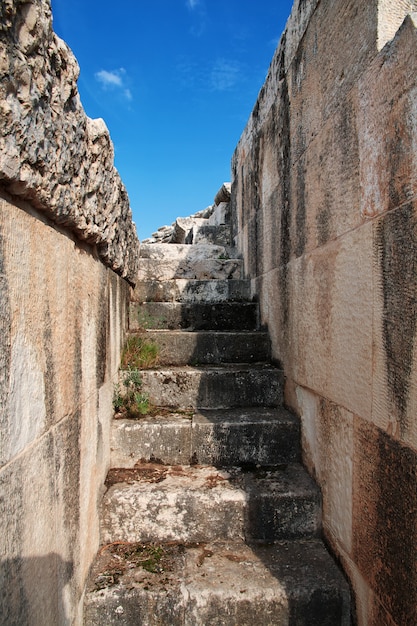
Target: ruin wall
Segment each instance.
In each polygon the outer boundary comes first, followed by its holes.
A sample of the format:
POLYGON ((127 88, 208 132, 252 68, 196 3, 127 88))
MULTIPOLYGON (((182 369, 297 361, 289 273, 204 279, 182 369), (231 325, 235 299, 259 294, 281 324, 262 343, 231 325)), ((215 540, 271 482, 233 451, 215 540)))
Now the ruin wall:
POLYGON ((234 238, 244 259, 246 275, 252 279, 253 294, 260 298, 261 320, 271 333, 274 358, 283 365, 286 377, 286 403, 301 416, 304 461, 322 488, 324 535, 343 566, 352 586, 359 626, 403 625, 417 622, 416 526, 417 500, 417 345, 417 15, 406 15, 417 8, 415 0, 296 0, 265 82, 232 160, 232 205, 234 238))
POLYGON ((0 544, 0 625, 82 624, 82 595, 86 577, 99 543, 98 513, 105 476, 108 468, 113 395, 127 320, 129 286, 135 279, 138 261, 138 243, 126 192, 113 165, 113 150, 104 122, 87 119, 77 93, 78 65, 66 45, 53 34, 49 0, 6 0, 0 4, 0 544))

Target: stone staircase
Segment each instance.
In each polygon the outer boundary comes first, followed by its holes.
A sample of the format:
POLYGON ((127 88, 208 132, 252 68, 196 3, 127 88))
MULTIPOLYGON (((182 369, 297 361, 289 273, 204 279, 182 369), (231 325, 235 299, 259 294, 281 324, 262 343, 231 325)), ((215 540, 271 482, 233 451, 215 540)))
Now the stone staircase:
POLYGON ((243 626, 336 626, 349 624, 349 589, 321 539, 321 504, 319 490, 301 464, 299 422, 283 405, 283 372, 271 362, 269 335, 259 328, 257 303, 250 300, 250 284, 242 278, 242 265, 230 245, 227 224, 214 224, 202 219, 186 226, 183 236, 194 244, 142 244, 141 279, 134 292, 130 312, 130 333, 141 333, 158 345, 158 367, 141 371, 143 387, 153 404, 161 408, 154 415, 137 420, 115 419, 112 426, 112 467, 107 478, 101 516, 101 548, 90 577, 85 597, 84 625, 243 626))

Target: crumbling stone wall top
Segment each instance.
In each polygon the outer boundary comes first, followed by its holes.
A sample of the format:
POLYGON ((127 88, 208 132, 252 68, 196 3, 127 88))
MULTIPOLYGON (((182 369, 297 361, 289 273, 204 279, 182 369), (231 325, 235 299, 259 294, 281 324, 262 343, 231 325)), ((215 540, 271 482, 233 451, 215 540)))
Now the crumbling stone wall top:
POLYGON ((13 195, 27 200, 36 208, 44 211, 53 222, 74 233, 76 237, 96 247, 98 255, 103 263, 131 282, 135 281, 138 263, 139 244, 130 209, 128 195, 113 164, 114 156, 112 144, 104 121, 88 119, 83 109, 77 92, 78 64, 68 46, 53 33, 50 0, 4 0, 0 4, 0 185, 13 195))

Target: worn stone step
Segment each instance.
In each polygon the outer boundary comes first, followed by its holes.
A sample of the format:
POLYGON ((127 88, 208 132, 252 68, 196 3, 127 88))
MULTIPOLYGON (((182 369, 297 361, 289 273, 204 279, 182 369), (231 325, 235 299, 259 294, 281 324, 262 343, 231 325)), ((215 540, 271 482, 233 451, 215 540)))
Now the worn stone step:
POLYGON ((226 332, 206 331, 193 332, 161 330, 148 330, 139 334, 143 340, 153 342, 158 348, 158 365, 209 364, 234 363, 242 362, 246 363, 269 362, 271 355, 270 342, 268 333, 259 331, 251 332, 242 332, 230 331, 226 332))
POLYGON ((229 246, 231 245, 231 229, 230 224, 218 225, 203 224, 201 225, 194 225, 191 230, 186 239, 186 243, 191 243, 195 245, 209 244, 229 246))
POLYGON ((230 408, 248 406, 281 406, 283 398, 283 372, 279 369, 270 365, 258 364, 229 364, 225 366, 202 366, 196 367, 184 366, 146 370, 141 371, 143 390, 149 395, 149 399, 152 404, 159 406, 189 408, 230 408))
POLYGON ((226 331, 235 330, 250 331, 258 329, 258 304, 254 302, 225 302, 212 304, 200 303, 158 302, 146 302, 142 303, 130 302, 129 325, 131 331, 146 329, 181 329, 199 331, 213 330, 226 331))
POLYGON ((301 464, 288 464, 279 468, 244 471, 240 468, 218 469, 212 466, 167 466, 155 464, 138 464, 134 469, 111 469, 107 478, 108 489, 103 498, 101 520, 101 543, 120 541, 171 541, 196 542, 223 539, 243 539, 247 541, 266 542, 317 535, 320 530, 320 492, 301 464))
POLYGON ((202 261, 210 259, 229 258, 231 249, 222 245, 202 244, 197 246, 185 244, 144 244, 142 243, 140 247, 140 259, 165 260, 170 260, 174 262, 183 260, 194 261, 202 261))
POLYGON ((186 414, 177 412, 163 413, 137 420, 116 419, 112 421, 111 444, 111 467, 123 468, 132 468, 138 461, 157 459, 166 464, 188 464, 192 462, 220 467, 248 465, 271 466, 300 460, 300 432, 299 419, 281 407, 273 409, 247 407, 239 409, 203 410, 186 414))
POLYGON ((270 546, 249 546, 240 541, 209 543, 191 546, 176 545, 140 546, 103 546, 95 563, 88 583, 84 606, 84 626, 136 626, 140 624, 148 626, 252 626, 256 624, 264 626, 350 626, 350 605, 348 585, 322 543, 317 539, 283 542, 270 546), (150 554, 157 556, 146 561, 146 548, 150 554))
MULTIPOLYGON (((151 281, 155 280, 164 281, 174 279, 190 279, 205 280, 210 279, 219 280, 238 279, 242 278, 243 266, 243 261, 239 259, 210 259, 192 260, 186 259, 174 260, 169 258, 157 260, 144 258, 140 260, 138 275, 139 280, 146 281, 151 281)), ((191 249, 195 246, 189 246, 191 249)))
POLYGON ((175 302, 198 303, 239 302, 247 302, 251 300, 250 289, 250 281, 241 279, 198 280, 190 279, 172 279, 163 281, 152 280, 146 281, 139 280, 132 292, 131 300, 134 302, 175 302))

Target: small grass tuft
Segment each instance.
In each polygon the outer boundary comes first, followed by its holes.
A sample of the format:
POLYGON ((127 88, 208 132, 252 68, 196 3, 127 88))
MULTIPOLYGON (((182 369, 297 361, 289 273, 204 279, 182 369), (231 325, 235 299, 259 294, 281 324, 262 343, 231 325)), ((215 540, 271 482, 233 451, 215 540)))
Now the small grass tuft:
POLYGON ((150 368, 156 365, 158 361, 158 357, 159 349, 157 345, 154 341, 147 339, 145 335, 133 335, 127 339, 123 350, 121 360, 121 368, 124 369, 134 368, 139 369, 145 369, 150 368))

